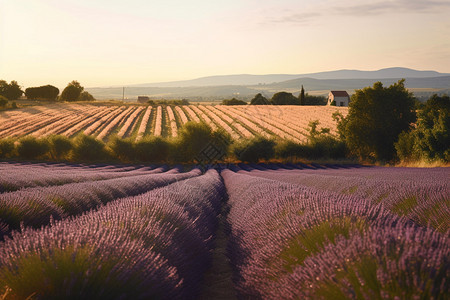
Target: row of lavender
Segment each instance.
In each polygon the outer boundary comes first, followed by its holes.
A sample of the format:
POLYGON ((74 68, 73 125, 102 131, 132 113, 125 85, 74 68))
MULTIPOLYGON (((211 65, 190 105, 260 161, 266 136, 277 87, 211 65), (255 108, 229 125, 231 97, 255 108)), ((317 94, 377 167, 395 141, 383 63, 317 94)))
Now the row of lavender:
MULTIPOLYGON (((80 178, 80 174, 93 173, 94 177, 90 177, 89 181, 66 183, 68 184, 31 187, 25 183, 25 188, 12 192, 0 193, 0 240, 7 234, 22 227, 30 226, 36 228, 49 224, 51 220, 58 220, 77 215, 89 210, 103 205, 116 199, 137 195, 165 185, 192 177, 200 175, 200 170, 194 169, 189 172, 181 173, 175 168, 163 173, 161 167, 147 171, 137 170, 118 172, 105 172, 105 177, 98 181, 98 171, 74 170, 72 173, 75 178, 80 178), (112 178, 108 179, 107 174, 113 174, 112 178)), ((61 171, 57 168, 45 171, 41 170, 44 178, 57 178, 61 171)), ((24 174, 28 169, 20 168, 24 174)), ((58 183, 49 180, 53 185, 58 183)), ((88 176, 83 178, 87 180, 88 176)))
POLYGON ((167 171, 167 166, 156 167, 142 166, 124 166, 102 165, 88 165, 52 164, 47 163, 35 164, 7 162, 0 162, 0 193, 13 191, 28 187, 46 186, 55 185, 60 185, 73 182, 79 182, 100 180, 131 176, 142 175, 162 172, 167 171))
POLYGON ((388 209, 395 214, 406 217, 422 225, 429 225, 441 232, 446 232, 450 227, 450 180, 449 182, 450 172, 448 168, 421 169, 405 168, 366 167, 357 169, 334 169, 330 168, 313 170, 309 169, 294 169, 290 170, 282 169, 269 170, 265 169, 246 168, 247 171, 237 171, 241 173, 276 180, 342 194, 350 195, 369 200, 374 204, 382 203, 388 209))
MULTIPOLYGON (((285 171, 269 170, 256 166, 259 170, 235 171, 225 170, 221 173, 228 193, 230 210, 228 217, 230 236, 229 253, 234 269, 235 285, 241 298, 250 299, 400 299, 445 299, 450 289, 450 232, 448 228, 448 219, 442 221, 438 226, 442 233, 429 226, 424 226, 408 218, 392 212, 391 203, 386 200, 395 189, 387 188, 383 182, 395 182, 399 193, 409 193, 399 189, 415 187, 407 184, 402 186, 403 179, 389 175, 389 169, 368 168, 345 170, 319 170, 285 171), (329 172, 342 180, 341 186, 327 177, 320 177, 321 172, 329 172), (380 202, 369 196, 380 191, 387 194, 380 202), (358 186, 355 191, 349 189, 349 183, 358 186), (367 187, 372 177, 377 182, 367 187), (348 174, 339 177, 340 172, 348 174)), ((434 203, 431 196, 424 196, 420 188, 412 191, 420 205, 434 205, 442 201, 448 212, 449 191, 439 193, 443 198, 434 203)), ((414 177, 404 170, 406 181, 413 181, 414 177)), ((437 171, 441 176, 449 173, 445 171, 437 171)), ((440 176, 431 174, 434 179, 441 180, 440 176)))
POLYGON ((31 296, 44 299, 192 299, 198 296, 201 279, 210 262, 217 216, 225 189, 217 171, 211 170, 202 175, 188 178, 137 196, 116 200, 80 216, 62 220, 40 229, 25 228, 20 232, 14 231, 11 237, 0 243, 0 288, 7 288, 9 294, 21 299, 31 296))

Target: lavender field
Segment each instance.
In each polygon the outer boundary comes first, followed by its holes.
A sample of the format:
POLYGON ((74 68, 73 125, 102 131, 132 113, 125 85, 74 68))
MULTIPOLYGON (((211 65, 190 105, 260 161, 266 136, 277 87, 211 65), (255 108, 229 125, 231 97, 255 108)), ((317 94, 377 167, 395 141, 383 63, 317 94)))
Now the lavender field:
POLYGON ((194 167, 187 171, 183 167, 58 164, 33 164, 0 162, 0 299, 318 299, 448 299, 450 290, 450 170, 446 168, 422 169, 324 165, 220 165, 205 171, 194 167), (229 273, 221 274, 231 282, 231 288, 216 287, 209 277, 220 270, 214 269, 216 259, 221 259, 231 266, 229 273), (214 255, 221 236, 226 237, 226 248, 221 258, 214 255))

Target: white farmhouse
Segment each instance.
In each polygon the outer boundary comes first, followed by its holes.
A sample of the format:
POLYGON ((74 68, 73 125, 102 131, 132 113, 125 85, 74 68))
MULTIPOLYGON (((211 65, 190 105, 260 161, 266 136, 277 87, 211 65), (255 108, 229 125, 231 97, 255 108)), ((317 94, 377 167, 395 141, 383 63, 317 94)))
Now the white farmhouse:
POLYGON ((349 104, 350 99, 349 94, 345 91, 330 91, 328 95, 328 100, 327 105, 331 105, 332 102, 335 101, 335 105, 338 106, 348 106, 349 104))

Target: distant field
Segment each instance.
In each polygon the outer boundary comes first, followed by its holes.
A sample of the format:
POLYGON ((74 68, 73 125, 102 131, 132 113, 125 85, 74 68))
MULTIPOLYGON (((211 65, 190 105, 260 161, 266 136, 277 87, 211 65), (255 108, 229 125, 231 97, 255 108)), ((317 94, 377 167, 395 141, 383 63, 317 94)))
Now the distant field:
POLYGON ((332 114, 337 111, 346 116, 349 108, 341 107, 311 106, 229 106, 215 105, 157 106, 100 104, 49 104, 40 106, 30 106, 19 109, 0 112, 0 138, 25 136, 30 135, 39 137, 54 134, 59 134, 71 137, 79 133, 83 133, 94 136, 101 140, 106 141, 113 135, 138 140, 150 135, 166 137, 176 137, 180 128, 188 121, 203 122, 208 124, 214 129, 221 128, 228 132, 234 139, 250 138, 259 135, 301 142, 305 141, 309 122, 313 120, 319 120, 321 127, 327 127, 331 129, 331 133, 336 133, 336 124, 332 118, 332 114))

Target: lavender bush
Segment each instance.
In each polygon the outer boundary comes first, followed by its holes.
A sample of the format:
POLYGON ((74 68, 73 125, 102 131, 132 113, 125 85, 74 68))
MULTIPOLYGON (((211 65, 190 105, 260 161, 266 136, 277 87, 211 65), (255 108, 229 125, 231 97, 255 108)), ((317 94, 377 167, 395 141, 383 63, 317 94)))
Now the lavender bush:
POLYGON ((199 284, 211 258, 212 236, 216 225, 216 217, 224 191, 224 187, 217 172, 211 169, 204 175, 184 180, 140 195, 111 202, 97 210, 75 218, 58 221, 47 227, 37 230, 29 228, 20 232, 15 232, 0 245, 0 288, 10 287, 12 295, 20 298, 25 298, 31 295, 38 298, 53 299, 107 298, 112 299, 192 299, 198 294, 199 284))
POLYGON ((148 168, 144 167, 140 168, 132 167, 105 167, 73 166, 62 164, 55 164, 51 165, 43 164, 22 164, 0 163, 0 193, 11 191, 15 191, 23 188, 43 186, 60 185, 76 182, 103 180, 124 177, 158 173, 163 171, 167 168, 148 168))
MULTIPOLYGON (((394 214, 382 203, 377 203, 354 194, 345 194, 297 184, 291 184, 269 179, 247 175, 255 172, 235 173, 226 169, 222 174, 229 196, 230 212, 228 218, 231 236, 229 253, 234 266, 236 287, 242 298, 284 299, 307 298, 343 299, 354 298, 396 298, 408 299, 424 295, 436 298, 443 297, 448 290, 448 265, 449 244, 448 233, 443 235, 430 228, 423 227, 408 219, 394 214), (345 264, 353 261, 361 261, 356 272, 345 264), (335 266, 340 266, 335 280, 331 272, 322 271, 326 266, 335 271, 335 266), (397 278, 402 278, 405 282, 397 284, 389 283, 397 278), (330 253, 341 253, 334 263, 330 253), (326 278, 330 278, 327 284, 314 288, 326 278), (351 253, 343 251, 347 247, 353 247, 351 253), (321 257, 327 257, 321 264, 317 264, 321 257), (414 265, 409 262, 428 262, 414 265), (322 272, 325 276, 314 276, 322 272)), ((270 173, 275 177, 275 171, 262 171, 270 173)))
MULTIPOLYGON (((428 225, 444 233, 450 229, 450 182, 448 178, 450 174, 449 168, 424 169, 390 168, 370 168, 339 170, 332 169, 318 170, 271 170, 261 171, 256 169, 249 171, 251 175, 300 185, 305 187, 309 187, 367 199, 374 203, 381 203, 397 215, 404 216, 422 225, 428 225)), ((239 173, 248 174, 244 170, 239 173)))
POLYGON ((94 181, 90 181, 79 183, 73 183, 57 186, 29 188, 13 192, 0 194, 0 221, 8 224, 10 230, 18 229, 21 224, 24 226, 31 226, 36 228, 49 223, 52 218, 58 220, 68 216, 80 214, 88 210, 102 205, 108 202, 116 199, 140 194, 155 188, 192 177, 197 176, 201 173, 198 169, 194 169, 186 173, 161 173, 144 175, 130 176, 106 180, 94 181))

